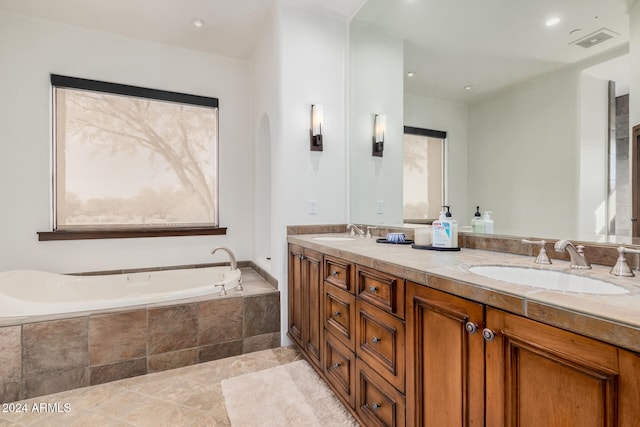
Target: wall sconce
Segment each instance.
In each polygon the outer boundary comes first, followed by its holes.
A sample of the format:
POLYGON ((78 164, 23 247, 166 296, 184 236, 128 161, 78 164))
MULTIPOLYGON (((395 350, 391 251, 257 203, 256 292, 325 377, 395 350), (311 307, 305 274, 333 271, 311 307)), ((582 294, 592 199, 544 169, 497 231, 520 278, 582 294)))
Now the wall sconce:
POLYGON ((323 138, 322 133, 323 113, 323 109, 322 105, 311 105, 311 118, 310 141, 310 151, 323 151, 323 138))
POLYGON ((384 144, 384 140, 386 129, 386 116, 376 114, 374 117, 374 135, 372 138, 373 141, 372 146, 372 156, 379 157, 383 157, 384 144))

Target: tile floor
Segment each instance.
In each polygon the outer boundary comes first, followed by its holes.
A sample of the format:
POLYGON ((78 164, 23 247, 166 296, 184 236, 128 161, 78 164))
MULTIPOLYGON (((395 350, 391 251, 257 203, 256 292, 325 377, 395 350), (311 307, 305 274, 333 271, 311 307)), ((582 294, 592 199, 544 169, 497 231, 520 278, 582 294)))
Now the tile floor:
POLYGON ((299 352, 291 347, 282 347, 232 357, 94 386, 82 388, 7 404, 0 404, 0 427, 11 426, 43 426, 62 427, 75 426, 82 427, 97 426, 101 427, 130 426, 207 426, 230 426, 220 384, 223 379, 280 365, 301 359, 299 352), (24 408, 26 412, 15 412, 24 408))

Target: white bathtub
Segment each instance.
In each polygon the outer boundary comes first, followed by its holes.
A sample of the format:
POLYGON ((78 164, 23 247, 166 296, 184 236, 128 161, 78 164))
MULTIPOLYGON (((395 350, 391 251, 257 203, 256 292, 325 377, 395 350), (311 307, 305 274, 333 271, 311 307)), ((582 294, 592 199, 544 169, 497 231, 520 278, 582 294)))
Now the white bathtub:
POLYGON ((241 282, 241 269, 232 270, 227 266, 170 270, 124 274, 88 276, 65 275, 33 270, 13 270, 0 273, 0 318, 80 312, 162 302, 219 293, 223 287, 227 290, 237 287, 241 282))

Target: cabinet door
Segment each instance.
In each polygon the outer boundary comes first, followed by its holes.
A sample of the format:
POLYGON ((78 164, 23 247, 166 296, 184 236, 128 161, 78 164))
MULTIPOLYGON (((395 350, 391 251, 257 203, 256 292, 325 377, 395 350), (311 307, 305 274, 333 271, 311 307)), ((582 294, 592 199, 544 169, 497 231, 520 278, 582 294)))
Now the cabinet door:
POLYGON ((304 255, 303 248, 296 245, 289 245, 288 266, 288 336, 301 348, 303 348, 303 319, 304 315, 303 292, 303 267, 302 269, 304 255))
POLYGON ((488 308, 487 313, 487 325, 495 334, 493 341, 486 344, 487 426, 517 426, 521 427, 554 426, 606 427, 638 425, 638 373, 633 371, 639 367, 637 358, 611 345, 494 309, 488 308))
MULTIPOLYGON (((407 425, 414 426, 452 427, 465 426, 482 426, 484 421, 484 341, 482 337, 483 313, 483 305, 457 297, 414 283, 407 283, 407 317, 406 326, 407 366, 407 425)), ((495 426, 489 422, 486 426, 495 426)))
POLYGON ((305 312, 303 313, 304 327, 303 338, 304 348, 311 361, 321 369, 321 352, 322 346, 323 316, 322 303, 323 299, 322 260, 322 254, 318 252, 305 249, 302 267, 303 271, 304 282, 303 291, 305 312))

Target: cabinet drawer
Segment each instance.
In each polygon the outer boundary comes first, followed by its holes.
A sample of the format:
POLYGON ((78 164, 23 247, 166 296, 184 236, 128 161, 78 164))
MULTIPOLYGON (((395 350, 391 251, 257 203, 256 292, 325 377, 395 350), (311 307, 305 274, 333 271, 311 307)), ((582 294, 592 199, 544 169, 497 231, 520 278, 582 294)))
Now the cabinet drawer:
POLYGON ((348 347, 351 351, 355 351, 355 321, 356 315, 355 296, 326 282, 324 284, 324 327, 335 335, 338 340, 348 347))
POLYGON ((405 388, 405 325, 401 320, 373 306, 362 301, 356 301, 358 316, 356 326, 357 352, 358 356, 372 367, 383 377, 400 391, 404 392, 405 388))
POLYGON ((328 256, 325 256, 325 263, 324 268, 325 276, 324 280, 339 288, 351 293, 355 293, 352 286, 353 280, 352 276, 353 274, 353 264, 344 261, 339 259, 328 256))
POLYGON ((357 374, 356 383, 356 411, 367 426, 388 426, 397 427, 405 425, 405 397, 381 377, 370 367, 360 359, 356 359, 356 370, 357 374))
POLYGON ((404 319, 405 313, 404 307, 405 305, 405 297, 404 280, 366 267, 358 266, 356 274, 357 288, 357 293, 358 297, 386 311, 404 319))
POLYGON ((325 346, 324 365, 323 370, 327 380, 340 397, 351 407, 355 407, 355 354, 331 334, 325 331, 325 346))

